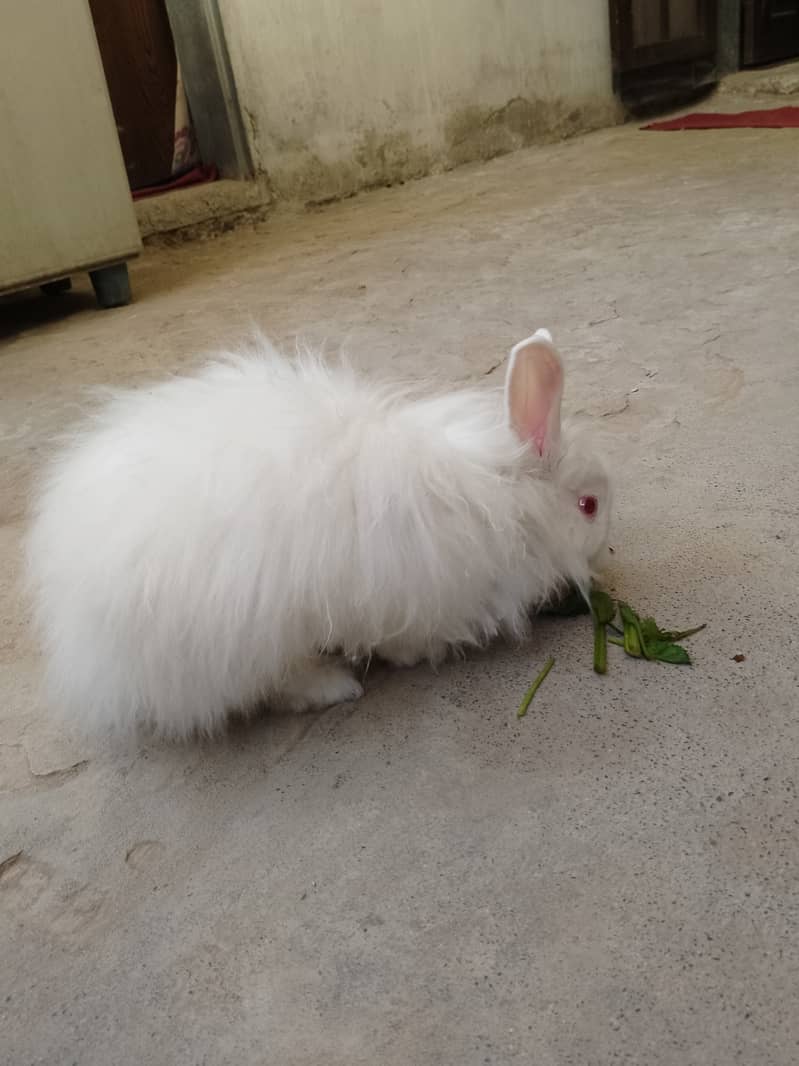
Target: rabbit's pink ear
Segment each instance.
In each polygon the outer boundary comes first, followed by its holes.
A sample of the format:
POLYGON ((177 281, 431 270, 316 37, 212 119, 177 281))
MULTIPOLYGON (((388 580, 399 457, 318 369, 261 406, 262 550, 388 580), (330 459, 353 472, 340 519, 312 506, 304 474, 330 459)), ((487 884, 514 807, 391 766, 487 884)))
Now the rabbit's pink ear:
POLYGON ((505 386, 507 413, 510 424, 521 439, 531 444, 542 456, 550 454, 557 449, 560 433, 560 411, 563 386, 563 368, 549 332, 542 329, 529 338, 516 344, 511 351, 505 386))

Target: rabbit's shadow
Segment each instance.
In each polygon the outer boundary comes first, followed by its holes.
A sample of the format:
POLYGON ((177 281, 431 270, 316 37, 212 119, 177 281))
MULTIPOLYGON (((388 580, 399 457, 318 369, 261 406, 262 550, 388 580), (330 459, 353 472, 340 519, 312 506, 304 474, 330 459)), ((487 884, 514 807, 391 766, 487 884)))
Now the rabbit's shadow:
POLYGON ((581 766, 597 767, 607 749, 608 732, 616 728, 615 716, 624 716, 628 733, 631 725, 625 709, 628 672, 612 685, 592 672, 592 628, 588 618, 548 618, 535 620, 530 641, 520 646, 496 642, 487 648, 449 659, 439 667, 396 668, 374 660, 364 674, 365 696, 357 702, 303 714, 260 708, 248 715, 233 714, 221 736, 179 744, 151 743, 139 755, 186 782, 197 775, 224 791, 250 788, 254 781, 282 778, 288 769, 301 776, 307 772, 335 774, 343 753, 355 773, 376 763, 407 760, 409 751, 417 750, 419 758, 455 758, 477 770, 563 771, 564 775, 581 766), (557 662, 524 719, 517 719, 517 709, 527 688, 550 654, 557 662))

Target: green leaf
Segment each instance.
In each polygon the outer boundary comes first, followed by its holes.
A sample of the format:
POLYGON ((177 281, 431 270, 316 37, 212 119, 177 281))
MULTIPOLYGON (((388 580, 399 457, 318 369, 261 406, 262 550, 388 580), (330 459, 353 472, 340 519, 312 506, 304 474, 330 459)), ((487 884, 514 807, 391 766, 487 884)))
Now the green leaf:
POLYGON ((521 718, 525 716, 534 697, 538 689, 554 665, 555 661, 554 658, 549 658, 529 689, 525 695, 517 712, 517 718, 521 718))
POLYGON ((691 665, 691 660, 687 650, 679 645, 665 641, 655 641, 650 644, 648 649, 650 653, 651 658, 661 662, 673 664, 686 665, 691 665))
MULTIPOLYGON (((681 646, 664 641, 649 642, 648 649, 651 659, 668 663, 690 665, 691 661, 687 651, 681 646)), ((624 648, 630 655, 624 640, 613 636, 607 636, 608 643, 624 648)), ((640 654, 633 657, 641 658, 640 654)))
POLYGON ((661 639, 670 642, 674 642, 686 639, 707 628, 705 623, 695 627, 680 631, 661 631, 661 639))
MULTIPOLYGON (((632 657, 677 664, 691 664, 688 651, 677 643, 703 630, 705 624, 679 631, 662 630, 653 617, 641 618, 630 605, 622 601, 616 604, 611 596, 602 589, 594 587, 590 593, 590 606, 594 627, 594 671, 603 674, 607 671, 607 643, 623 647, 626 653, 632 657), (617 610, 621 620, 621 629, 615 622, 617 610)), ((580 589, 572 585, 558 602, 548 606, 543 613, 567 617, 588 613, 589 607, 580 589)))
POLYGON ((642 635, 647 643, 653 641, 666 639, 654 619, 655 618, 647 617, 640 621, 640 627, 642 635))
POLYGON ((685 639, 703 630, 707 626, 705 624, 681 631, 675 631, 661 630, 653 618, 644 618, 640 623, 642 633, 647 644, 653 641, 663 641, 671 643, 685 639))

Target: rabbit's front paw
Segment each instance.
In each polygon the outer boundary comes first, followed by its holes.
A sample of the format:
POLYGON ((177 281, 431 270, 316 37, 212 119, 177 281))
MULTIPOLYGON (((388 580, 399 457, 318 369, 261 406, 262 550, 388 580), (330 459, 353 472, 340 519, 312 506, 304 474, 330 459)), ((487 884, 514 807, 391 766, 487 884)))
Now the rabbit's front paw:
POLYGON ((299 712, 330 707, 340 703, 355 701, 363 695, 363 687, 347 669, 337 664, 318 661, 312 661, 296 673, 283 692, 285 702, 291 710, 299 712))

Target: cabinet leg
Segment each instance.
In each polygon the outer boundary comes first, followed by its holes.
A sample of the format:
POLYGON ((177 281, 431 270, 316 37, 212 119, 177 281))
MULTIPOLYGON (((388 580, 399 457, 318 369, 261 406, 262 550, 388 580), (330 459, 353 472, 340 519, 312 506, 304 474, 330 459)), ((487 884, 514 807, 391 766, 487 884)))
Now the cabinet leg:
POLYGON ((127 263, 120 263, 89 272, 92 284, 99 306, 104 309, 121 306, 130 302, 131 294, 127 263))
POLYGON ((44 283, 40 287, 41 292, 48 297, 57 295, 70 290, 72 285, 70 277, 63 278, 44 283))

